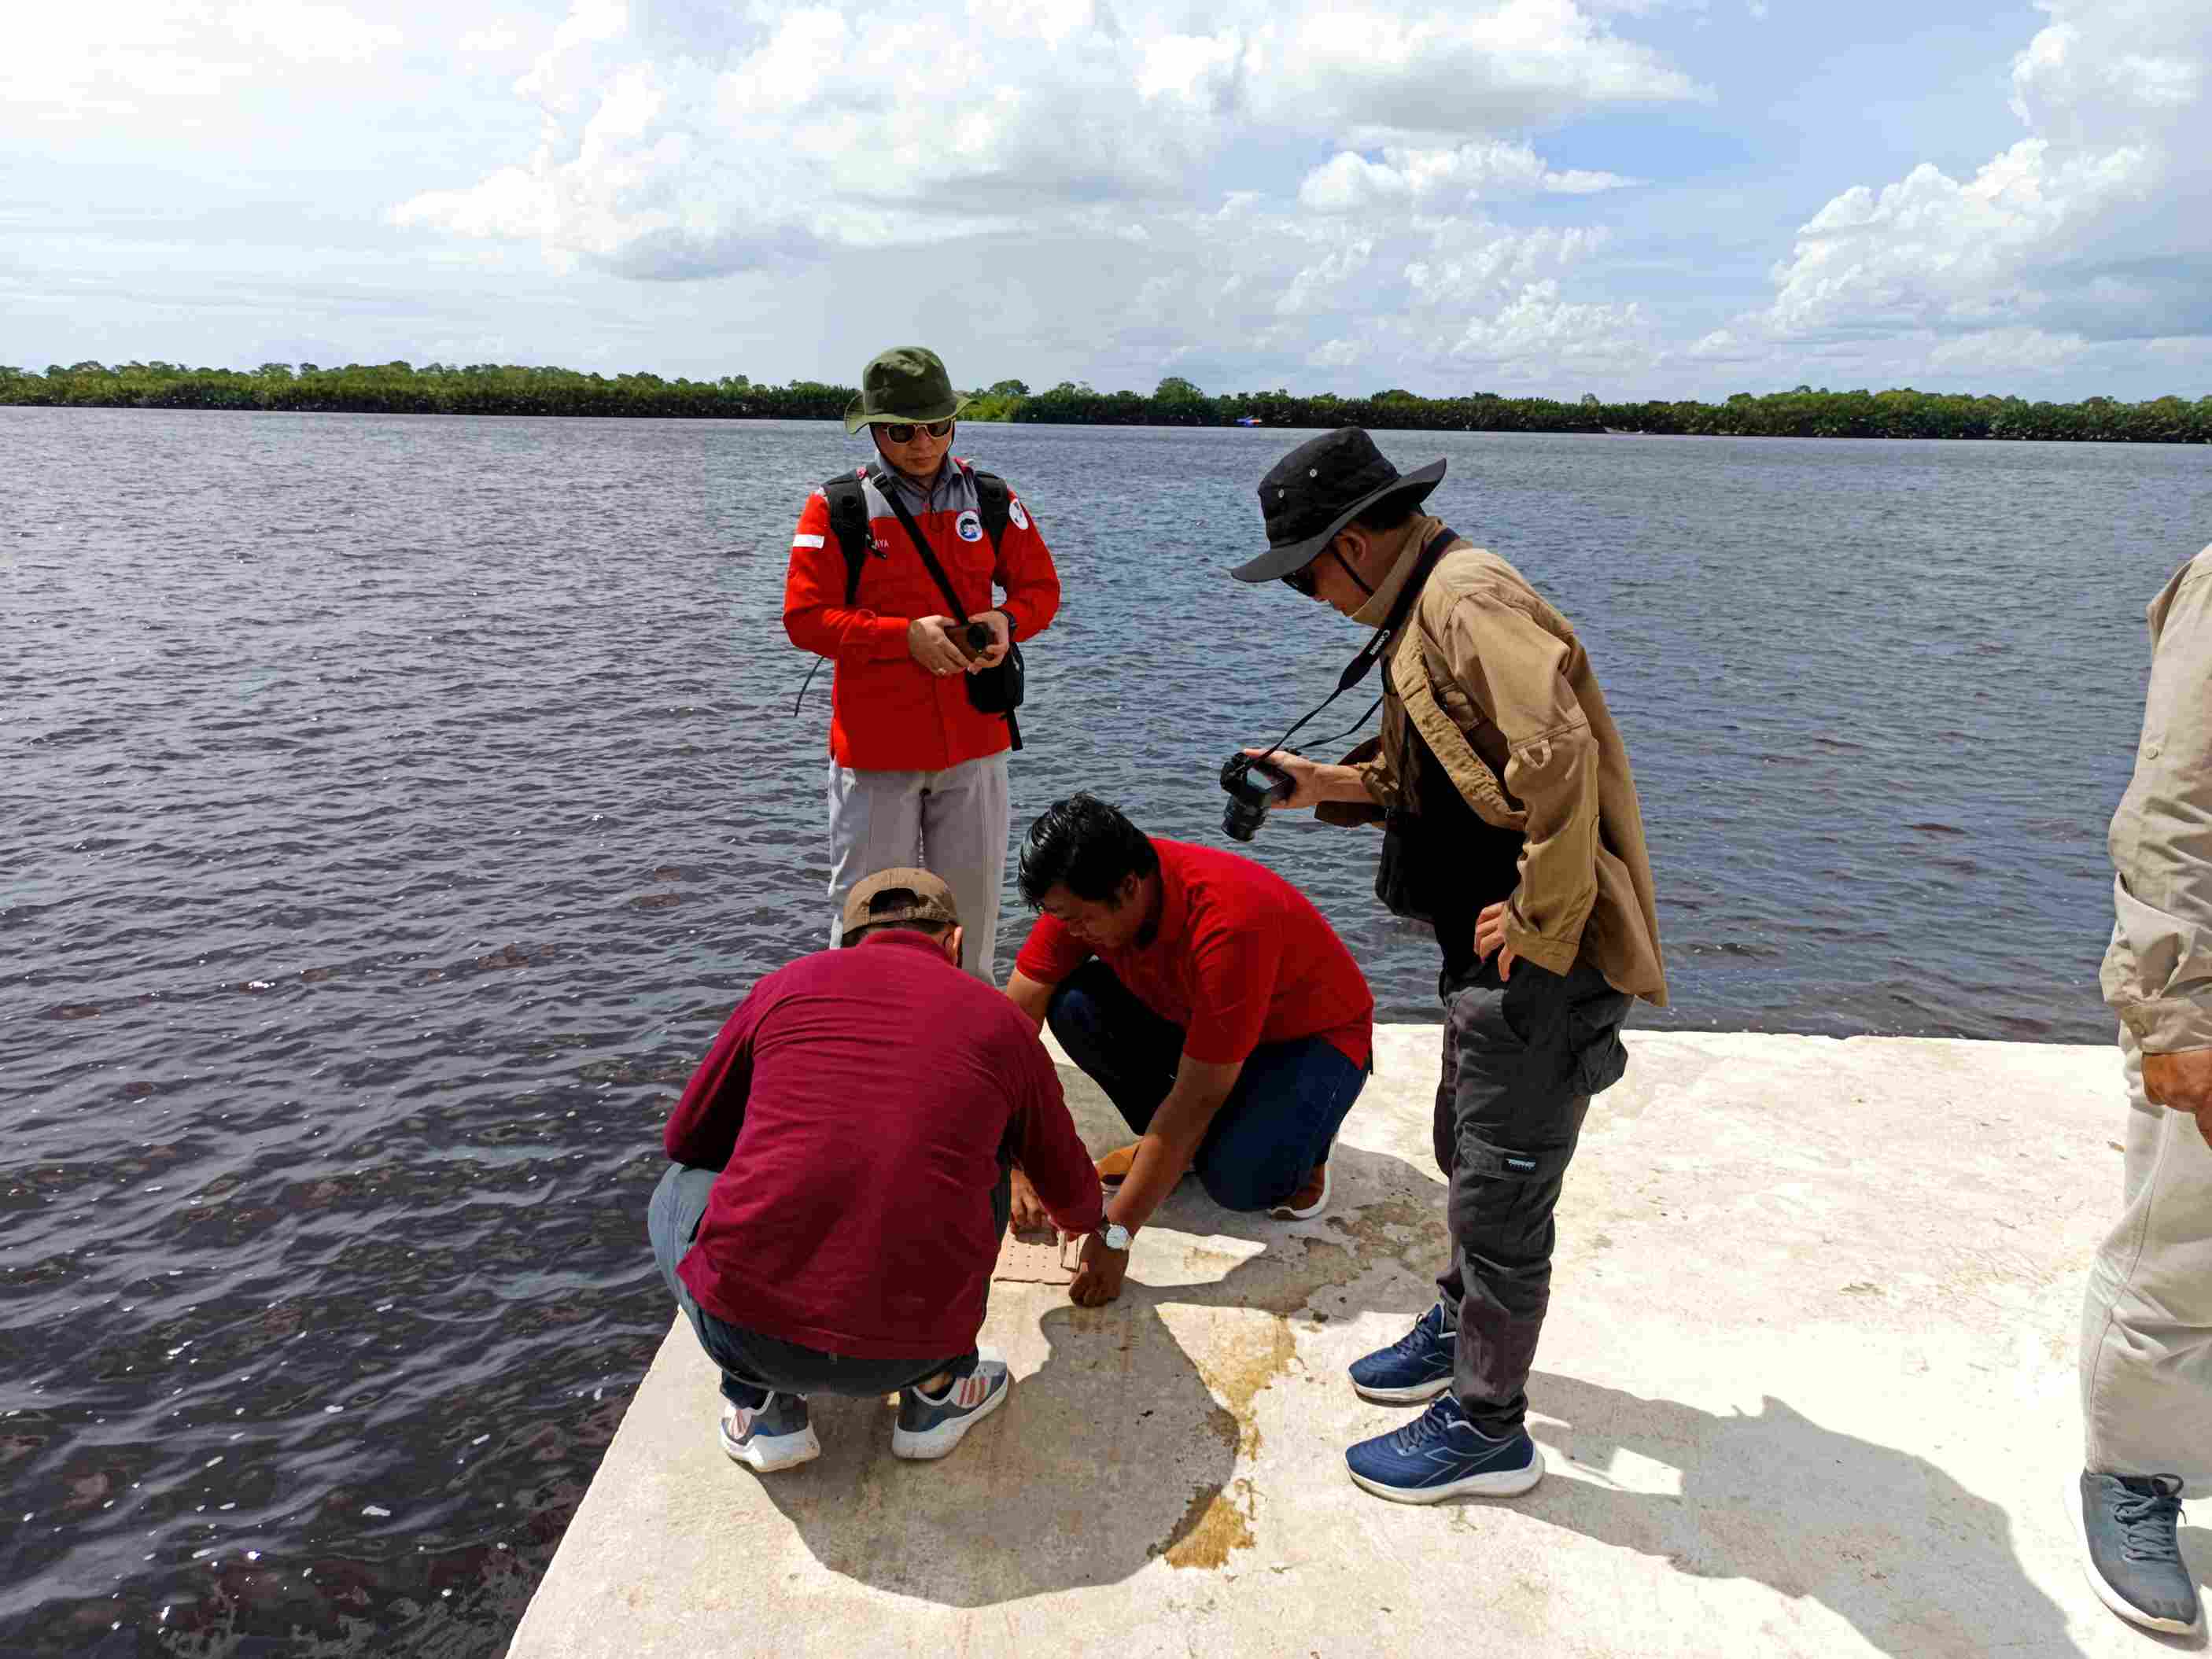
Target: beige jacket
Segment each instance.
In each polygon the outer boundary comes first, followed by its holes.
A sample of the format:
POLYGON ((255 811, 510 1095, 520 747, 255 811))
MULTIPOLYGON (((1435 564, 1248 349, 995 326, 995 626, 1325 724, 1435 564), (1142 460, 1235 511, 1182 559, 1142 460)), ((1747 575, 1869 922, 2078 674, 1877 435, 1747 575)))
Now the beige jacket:
POLYGON ((2148 608, 2153 663, 2134 775, 2111 824, 2108 842, 2114 869, 2115 928, 2100 972, 2103 995, 2148 1054, 2161 1054, 2212 1048, 2212 546, 2182 568, 2148 608))
MULTIPOLYGON (((1503 558, 1461 540, 1442 555, 1383 659, 1390 674, 1380 741, 1354 753, 1370 795, 1382 809, 1408 807, 1407 721, 1417 727, 1472 809, 1486 822, 1525 833, 1517 888, 1510 902, 1505 939, 1516 954, 1562 975, 1584 957, 1618 989, 1665 1006, 1667 994, 1644 825, 1626 751, 1573 628, 1503 558)), ((1399 563, 1356 620, 1381 626, 1441 521, 1418 519, 1399 563)), ((1336 818, 1380 816, 1355 808, 1336 818)))

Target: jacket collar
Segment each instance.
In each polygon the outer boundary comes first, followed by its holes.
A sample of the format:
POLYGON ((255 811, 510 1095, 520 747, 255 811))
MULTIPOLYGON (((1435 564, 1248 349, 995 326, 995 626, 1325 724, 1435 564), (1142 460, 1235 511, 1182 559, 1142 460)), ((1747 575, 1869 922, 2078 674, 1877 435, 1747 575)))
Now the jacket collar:
POLYGON ((1417 515, 1408 522, 1409 533, 1395 563, 1371 597, 1352 616, 1352 621, 1369 628, 1380 628, 1387 623, 1398 599, 1419 562, 1424 549, 1443 525, 1441 520, 1429 515, 1417 515))
POLYGON ((940 940, 914 930, 902 928, 872 934, 860 941, 855 949, 866 951, 884 946, 922 950, 944 961, 940 940))
POLYGON ((937 473, 927 486, 920 485, 879 458, 875 467, 878 488, 897 489, 916 507, 923 511, 932 510, 938 495, 960 474, 959 463, 948 452, 937 473))

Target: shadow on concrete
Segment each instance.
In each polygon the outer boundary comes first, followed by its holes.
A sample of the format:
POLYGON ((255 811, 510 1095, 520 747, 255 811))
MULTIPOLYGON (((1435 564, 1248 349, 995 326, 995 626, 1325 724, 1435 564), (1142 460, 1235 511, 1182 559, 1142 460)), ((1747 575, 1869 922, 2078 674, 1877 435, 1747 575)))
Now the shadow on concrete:
MULTIPOLYGON (((1530 1516, 1611 1545, 1654 1557, 1694 1577, 1753 1579, 1793 1598, 1812 1598, 1850 1624, 1869 1645, 1900 1659, 1997 1653, 2058 1654, 2074 1650, 2065 1612, 2022 1571, 2006 1511, 1919 1456, 1825 1427, 1770 1396, 1755 1414, 1718 1414, 1540 1371, 1529 1382, 1532 1432, 1580 1465, 1579 1478, 1548 1480, 1514 1506, 1530 1516)), ((2104 1615, 2084 1585, 2082 1602, 2104 1615)), ((2049 1496, 2054 1515, 2063 1503, 2056 1488, 2049 1496)), ((2199 1642, 2155 1638, 2193 1650, 2199 1642)))
POLYGON ((1187 1180, 1155 1217, 1154 1229, 1190 1237, 1182 1267, 1202 1282, 1150 1286, 1131 1279, 1118 1303, 1097 1310, 1073 1307, 1059 1287, 994 1285, 994 1300, 1023 1295, 1036 1305, 1050 1353, 1035 1374, 1019 1380, 1002 1410, 939 1464, 903 1464, 889 1451, 892 1406, 882 1401, 816 1397, 812 1411, 823 1455, 761 1486, 824 1567, 872 1586, 949 1606, 982 1607, 1073 1586, 1119 1581, 1161 1555, 1181 1565, 1214 1566, 1250 1540, 1251 1494, 1239 1468, 1258 1444, 1252 1402, 1291 1367, 1293 1316, 1304 1327, 1373 1308, 1401 1314, 1413 1298, 1400 1274, 1374 1273, 1400 1251, 1431 1255, 1442 1224, 1439 1183, 1397 1158, 1340 1146, 1332 1164, 1337 1194, 1330 1216, 1296 1229, 1217 1207, 1187 1180), (1207 1322, 1188 1351, 1170 1325, 1177 1318, 1207 1322), (1211 1239, 1261 1247, 1252 1255, 1207 1245, 1211 1239))

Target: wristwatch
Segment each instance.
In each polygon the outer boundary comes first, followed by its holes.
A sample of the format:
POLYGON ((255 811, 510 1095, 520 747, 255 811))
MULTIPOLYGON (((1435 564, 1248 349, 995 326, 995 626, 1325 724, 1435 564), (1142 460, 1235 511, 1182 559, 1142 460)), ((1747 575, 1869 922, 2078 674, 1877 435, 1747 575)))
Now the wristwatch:
POLYGON ((1094 1232, 1095 1236, 1100 1238, 1107 1249, 1116 1253, 1126 1253, 1130 1247, 1131 1235, 1127 1227, 1106 1220, 1094 1232))

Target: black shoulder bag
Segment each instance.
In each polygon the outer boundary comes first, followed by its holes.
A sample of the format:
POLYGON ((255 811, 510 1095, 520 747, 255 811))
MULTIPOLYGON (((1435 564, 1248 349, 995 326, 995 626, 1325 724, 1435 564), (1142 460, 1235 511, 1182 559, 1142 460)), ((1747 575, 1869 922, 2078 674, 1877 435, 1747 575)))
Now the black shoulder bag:
MULTIPOLYGON (((964 675, 968 696, 979 713, 1003 715, 1008 726, 1012 750, 1019 750, 1024 746, 1015 711, 1023 702, 1025 690, 1025 667, 1020 648, 1009 639, 1008 653, 996 665, 964 675)), ((902 500, 896 480, 885 480, 881 489, 943 594, 956 620, 964 626, 968 619, 959 598, 923 533, 902 500)), ((994 494, 1000 514, 1006 511, 1004 484, 991 475, 976 472, 980 496, 988 507, 994 494), (980 489, 986 480, 999 486, 995 492, 980 489)), ((995 551, 1003 524, 1002 517, 999 525, 992 526, 991 539, 995 551)))

